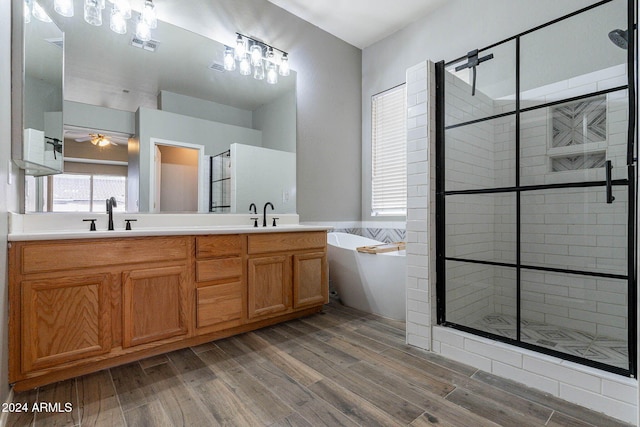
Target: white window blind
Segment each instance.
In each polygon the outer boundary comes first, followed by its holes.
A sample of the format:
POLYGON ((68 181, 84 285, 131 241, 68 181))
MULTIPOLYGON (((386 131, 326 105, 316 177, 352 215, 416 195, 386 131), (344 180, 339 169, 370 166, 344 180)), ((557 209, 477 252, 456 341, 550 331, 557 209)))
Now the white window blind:
POLYGON ((372 215, 406 215, 407 193, 406 170, 406 103, 405 84, 399 86, 373 96, 372 101, 372 215))

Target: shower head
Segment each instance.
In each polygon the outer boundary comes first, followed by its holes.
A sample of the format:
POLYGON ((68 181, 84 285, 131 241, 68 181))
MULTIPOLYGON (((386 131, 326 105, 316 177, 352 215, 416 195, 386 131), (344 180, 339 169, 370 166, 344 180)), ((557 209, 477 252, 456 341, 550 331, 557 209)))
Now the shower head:
POLYGON ((616 29, 608 32, 609 39, 617 46, 623 49, 628 49, 628 30, 616 29))

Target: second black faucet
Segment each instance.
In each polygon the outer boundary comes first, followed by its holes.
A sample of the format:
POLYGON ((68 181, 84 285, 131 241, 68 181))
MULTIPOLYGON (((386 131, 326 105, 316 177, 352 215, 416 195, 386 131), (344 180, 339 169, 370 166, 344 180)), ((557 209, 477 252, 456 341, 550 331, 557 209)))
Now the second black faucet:
POLYGON ((267 221, 266 216, 267 206, 270 206, 273 211, 274 209, 274 207, 272 203, 271 202, 267 202, 264 206, 263 211, 263 227, 266 227, 267 225, 267 221))

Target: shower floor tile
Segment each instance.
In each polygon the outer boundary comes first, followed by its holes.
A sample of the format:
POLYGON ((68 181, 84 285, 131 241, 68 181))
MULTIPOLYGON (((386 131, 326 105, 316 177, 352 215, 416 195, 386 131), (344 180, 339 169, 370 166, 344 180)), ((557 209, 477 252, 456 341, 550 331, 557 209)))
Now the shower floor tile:
MULTIPOLYGON (((532 344, 617 367, 629 369, 628 356, 628 346, 626 341, 604 336, 597 336, 582 331, 574 330, 553 325, 549 325, 534 321, 522 320, 521 336, 523 342, 532 344)), ((487 332, 513 339, 516 339, 516 331, 517 319, 513 316, 493 313, 485 316, 473 326, 487 332)))

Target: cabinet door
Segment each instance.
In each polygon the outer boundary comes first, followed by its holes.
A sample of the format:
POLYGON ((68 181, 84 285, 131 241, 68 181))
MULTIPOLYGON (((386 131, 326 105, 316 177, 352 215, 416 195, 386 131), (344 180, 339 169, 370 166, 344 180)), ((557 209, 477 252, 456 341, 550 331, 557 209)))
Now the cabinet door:
POLYGON ((26 372, 109 352, 111 340, 111 321, 109 292, 111 280, 108 274, 24 281, 22 285, 21 306, 22 328, 22 370, 26 372))
POLYGON ((319 305, 328 302, 328 287, 327 264, 326 254, 323 252, 293 255, 293 305, 295 309, 310 306, 319 305))
POLYGON ((185 266, 173 266, 123 272, 123 347, 129 347, 168 338, 187 334, 188 328, 187 316, 188 308, 187 272, 185 266))
POLYGON ((248 259, 248 317, 252 319, 258 317, 277 314, 281 314, 289 310, 291 306, 290 264, 290 260, 289 256, 284 255, 280 256, 260 257, 248 259))

